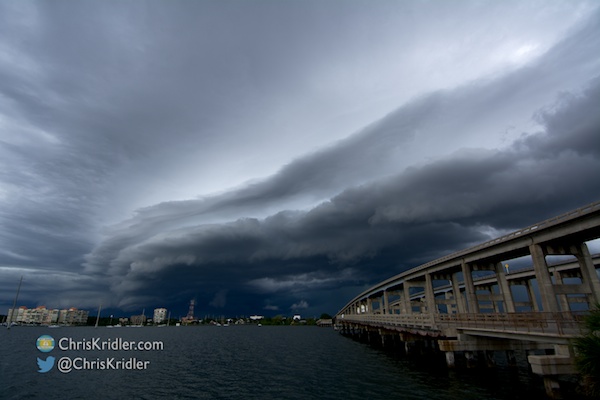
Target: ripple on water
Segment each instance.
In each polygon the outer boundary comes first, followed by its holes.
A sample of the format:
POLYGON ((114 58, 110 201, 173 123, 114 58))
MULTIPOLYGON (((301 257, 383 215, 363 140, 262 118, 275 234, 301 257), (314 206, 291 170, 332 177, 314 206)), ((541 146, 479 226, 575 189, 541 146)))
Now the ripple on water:
POLYGON ((514 373, 501 368, 482 371, 448 371, 419 366, 341 336, 331 329, 308 327, 231 326, 227 327, 200 326, 132 329, 115 329, 79 327, 50 330, 44 328, 22 327, 0 331, 0 379, 3 389, 1 398, 88 399, 122 398, 159 399, 246 399, 250 398, 273 399, 424 399, 511 399, 538 398, 543 390, 541 383, 527 373, 514 373), (35 340, 42 334, 50 334, 56 338, 67 337, 77 340, 96 337, 129 340, 163 340, 165 350, 146 352, 62 352, 56 349, 51 354, 58 357, 66 355, 93 358, 104 357, 149 359, 150 369, 143 371, 76 371, 66 375, 53 370, 46 374, 37 373, 36 358, 42 354, 35 348, 35 340))

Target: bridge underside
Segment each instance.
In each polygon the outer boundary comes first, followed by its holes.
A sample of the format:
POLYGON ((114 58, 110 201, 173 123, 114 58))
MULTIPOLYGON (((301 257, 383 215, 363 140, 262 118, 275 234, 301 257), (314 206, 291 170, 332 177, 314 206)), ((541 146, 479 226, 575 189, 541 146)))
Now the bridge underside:
POLYGON ((456 328, 457 337, 445 337, 442 332, 413 326, 387 326, 383 324, 345 321, 336 325, 341 334, 379 347, 391 349, 408 357, 440 365, 444 363, 449 368, 462 367, 471 368, 494 367, 499 363, 513 368, 528 363, 533 373, 543 376, 546 393, 553 398, 560 398, 561 394, 559 380, 560 376, 575 374, 573 354, 568 338, 546 333, 534 333, 476 328, 456 328))

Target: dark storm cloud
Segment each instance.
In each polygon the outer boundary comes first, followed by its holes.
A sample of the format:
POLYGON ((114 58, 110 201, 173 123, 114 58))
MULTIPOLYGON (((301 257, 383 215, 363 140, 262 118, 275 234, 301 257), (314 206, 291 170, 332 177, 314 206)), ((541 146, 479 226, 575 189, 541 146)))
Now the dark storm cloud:
MULTIPOLYGON (((0 15, 0 293, 12 293, 21 273, 28 277, 27 301, 91 307, 100 302, 130 310, 158 304, 180 305, 195 297, 203 307, 244 312, 334 309, 369 284, 432 258, 596 199, 600 193, 591 173, 598 170, 598 84, 590 81, 599 68, 598 15, 536 60, 571 24, 536 14, 538 5, 519 3, 519 7, 473 3, 460 5, 354 2, 347 3, 197 2, 76 3, 2 3, 0 15), (366 122, 375 121, 351 137, 340 140, 366 122)), ((576 21, 593 7, 584 2, 575 6, 561 4, 560 20, 576 21)))
MULTIPOLYGON (((230 222, 167 230, 161 225, 161 234, 148 235, 142 217, 138 228, 133 222, 125 232, 132 245, 124 246, 117 231, 114 236, 112 253, 102 247, 92 255, 108 257, 100 263, 91 257, 90 264, 99 273, 104 265, 110 265, 105 272, 119 283, 112 287, 123 298, 138 290, 153 292, 166 279, 192 279, 197 290, 214 294, 213 304, 224 304, 224 286, 240 292, 274 293, 280 296, 302 295, 304 301, 310 291, 332 289, 341 284, 373 282, 452 251, 489 239, 489 232, 516 229, 598 199, 600 188, 596 175, 600 167, 599 145, 596 139, 600 121, 594 110, 600 102, 600 86, 596 80, 581 94, 561 97, 553 107, 537 114, 544 131, 528 136, 503 150, 465 149, 420 167, 409 168, 399 174, 350 188, 307 211, 283 211, 263 219, 245 218, 230 222), (144 279, 147 286, 140 287, 140 279, 144 279)), ((283 174, 295 168, 289 167, 273 178, 273 182, 284 181, 283 174)), ((318 162, 312 173, 317 174, 320 166, 318 162)), ((289 179, 298 178, 293 172, 289 179)))
MULTIPOLYGON (((220 195, 196 200, 164 203, 138 211, 138 217, 134 222, 144 224, 146 230, 157 224, 157 231, 181 224, 182 219, 190 223, 231 218, 231 215, 251 215, 265 209, 281 209, 282 202, 289 201, 294 208, 294 199, 299 202, 314 201, 333 196, 346 187, 357 185, 393 174, 407 166, 437 158, 447 152, 446 147, 452 147, 455 140, 469 139, 484 148, 489 139, 498 136, 498 130, 510 128, 510 119, 529 118, 537 108, 530 105, 553 100, 557 93, 571 87, 574 80, 581 81, 580 76, 588 76, 596 71, 595 66, 599 65, 597 57, 590 57, 589 48, 600 46, 600 40, 589 32, 596 32, 594 18, 582 31, 560 43, 535 63, 496 80, 479 82, 450 91, 442 91, 419 98, 393 112, 354 135, 329 147, 291 162, 272 177, 220 195)), ((538 119, 543 119, 544 110, 539 110, 538 119)))

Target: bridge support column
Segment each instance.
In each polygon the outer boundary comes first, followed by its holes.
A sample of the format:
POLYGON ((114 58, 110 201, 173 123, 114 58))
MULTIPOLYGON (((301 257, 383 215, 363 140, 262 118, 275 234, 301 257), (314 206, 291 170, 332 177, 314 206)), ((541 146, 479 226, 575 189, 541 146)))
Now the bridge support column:
POLYGON ((379 334, 381 341, 381 345, 384 349, 386 345, 386 335, 384 331, 380 329, 379 328, 378 333, 379 334))
POLYGON ((465 355, 467 368, 475 368, 477 365, 477 356, 475 352, 473 351, 465 351, 464 354, 465 355))
POLYGON ((560 394, 560 385, 556 377, 552 376, 544 376, 543 378, 544 386, 547 396, 553 399, 561 399, 562 397, 560 394))
POLYGON ((405 310, 403 311, 407 314, 412 314, 412 305, 410 295, 410 286, 411 288, 410 282, 406 281, 404 281, 404 288, 403 292, 404 298, 404 302, 403 300, 405 310))
POLYGON ((531 303, 532 309, 534 311, 539 313, 540 309, 535 293, 531 279, 528 279, 526 283, 527 290, 529 298, 531 303))
POLYGON ((496 263, 496 274, 498 285, 504 300, 504 312, 513 313, 515 312, 515 307, 513 298, 511 290, 505 275, 506 273, 502 263, 496 263))
MULTIPOLYGON (((490 295, 489 296, 492 303, 492 306, 494 313, 500 313, 500 309, 498 305, 498 301, 496 299, 498 295, 495 294, 493 290, 493 286, 490 286, 488 290, 489 290, 490 295)), ((500 293, 499 296, 502 296, 502 293, 500 293)))
POLYGON ((529 246, 535 274, 537 280, 542 302, 543 312, 559 312, 559 307, 553 285, 546 261, 544 251, 540 245, 534 244, 529 246))
POLYGON ((390 313, 388 307, 389 309, 389 304, 387 291, 384 290, 382 296, 381 302, 382 310, 382 314, 388 314, 390 313))
MULTIPOLYGON (((562 311, 570 311, 570 307, 568 299, 566 294, 560 294, 556 296, 558 297, 560 306, 562 311)), ((554 271, 553 276, 554 274, 556 284, 558 285, 562 285, 563 284, 562 275, 559 271, 554 271)))
POLYGON ((444 293, 444 299, 442 304, 446 304, 446 313, 449 314, 455 314, 458 312, 456 304, 456 299, 454 298, 454 294, 450 291, 448 291, 444 293))
POLYGON ((458 281, 458 273, 454 273, 453 275, 452 273, 451 279, 453 294, 458 312, 462 314, 466 312, 466 305, 464 301, 464 299, 460 291, 460 289, 458 281))
POLYGON ((554 345, 554 355, 531 355, 527 357, 532 369, 532 372, 543 377, 546 393, 550 398, 561 399, 560 386, 557 379, 559 375, 573 374, 576 373, 572 350, 570 346, 566 345, 554 345))
POLYGON ((425 295, 426 299, 427 311, 430 315, 438 314, 438 308, 436 302, 435 295, 433 287, 431 275, 427 272, 425 275, 425 295))
POLYGON ((577 244, 577 252, 576 257, 580 266, 580 268, 584 284, 588 285, 592 292, 591 296, 593 303, 600 303, 600 280, 597 275, 595 267, 587 246, 586 243, 577 244))
POLYGON ((487 350, 484 352, 485 356, 486 364, 488 368, 491 368, 496 366, 496 363, 494 359, 494 351, 490 350, 487 350))
POLYGON ((455 368, 455 353, 452 351, 446 351, 445 353, 446 363, 449 368, 455 368))
POLYGON ((476 293, 473 282, 471 266, 463 261, 461 266, 463 275, 466 297, 467 295, 468 309, 469 313, 479 313, 479 305, 477 300, 476 293))
POLYGON ((506 350, 505 352, 508 366, 511 367, 517 367, 517 364, 515 352, 514 350, 506 350))

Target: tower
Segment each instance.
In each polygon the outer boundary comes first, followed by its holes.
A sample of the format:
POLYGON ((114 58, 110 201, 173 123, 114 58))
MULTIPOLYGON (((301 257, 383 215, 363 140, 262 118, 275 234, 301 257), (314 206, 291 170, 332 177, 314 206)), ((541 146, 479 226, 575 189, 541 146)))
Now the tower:
POLYGON ((182 318, 182 323, 186 324, 190 324, 191 323, 195 320, 194 313, 195 299, 192 299, 190 302, 188 313, 186 317, 182 318))
POLYGON ((194 313, 195 299, 192 299, 190 302, 189 310, 187 315, 185 319, 189 321, 195 320, 194 319, 194 313))

